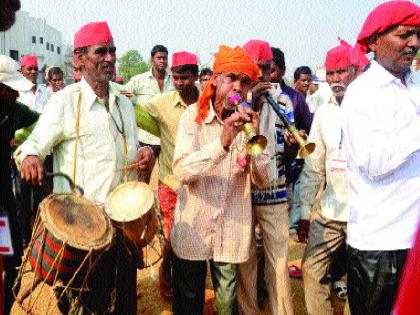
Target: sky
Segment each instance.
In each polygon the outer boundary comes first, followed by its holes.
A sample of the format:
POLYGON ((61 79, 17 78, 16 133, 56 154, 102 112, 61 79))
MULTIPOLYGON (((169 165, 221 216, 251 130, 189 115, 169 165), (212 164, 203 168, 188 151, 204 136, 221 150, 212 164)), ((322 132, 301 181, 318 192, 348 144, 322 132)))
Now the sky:
MULTIPOLYGON (((45 18, 47 23, 63 33, 63 42, 72 43, 74 34, 84 24, 94 21, 107 21, 113 35, 118 57, 128 50, 137 49, 145 60, 150 58, 150 50, 156 44, 163 44, 168 48, 170 56, 173 52, 185 50, 198 54, 202 64, 212 64, 212 53, 217 52, 219 45, 224 44, 231 46, 242 45, 250 39, 259 39, 268 41, 271 46, 279 47, 285 53, 286 65, 288 74, 300 65, 308 65, 314 68, 323 64, 327 50, 338 45, 338 36, 353 44, 368 13, 379 4, 386 1, 374 0, 217 0, 210 1, 196 0, 21 0, 21 10, 29 12, 32 17, 45 18)), ((413 1, 420 5, 420 0, 413 1)))

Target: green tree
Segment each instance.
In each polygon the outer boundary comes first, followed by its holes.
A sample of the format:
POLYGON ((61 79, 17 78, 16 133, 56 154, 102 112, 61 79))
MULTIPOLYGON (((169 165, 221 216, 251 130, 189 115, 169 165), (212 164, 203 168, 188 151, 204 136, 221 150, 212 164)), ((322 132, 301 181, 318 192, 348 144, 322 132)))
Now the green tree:
POLYGON ((125 83, 129 81, 131 77, 135 76, 135 75, 143 73, 149 70, 151 66, 150 62, 145 62, 140 54, 138 50, 132 49, 123 54, 123 56, 117 59, 119 65, 118 70, 119 74, 123 76, 125 83))

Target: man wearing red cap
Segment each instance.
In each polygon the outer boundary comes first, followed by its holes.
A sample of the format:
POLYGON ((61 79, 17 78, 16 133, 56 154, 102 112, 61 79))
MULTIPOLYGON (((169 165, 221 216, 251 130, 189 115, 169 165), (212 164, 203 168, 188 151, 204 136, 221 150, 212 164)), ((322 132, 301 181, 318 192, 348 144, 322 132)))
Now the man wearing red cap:
POLYGON ((410 1, 390 1, 380 5, 370 12, 357 39, 357 43, 363 52, 372 52, 375 56, 369 68, 350 85, 342 104, 344 141, 347 154, 347 164, 350 183, 350 217, 347 225, 348 231, 348 289, 351 314, 389 314, 392 308, 401 273, 408 251, 411 247, 420 217, 420 195, 419 191, 420 173, 420 74, 410 70, 410 66, 420 46, 420 7, 410 1))
POLYGON ((21 70, 22 75, 34 84, 31 90, 25 91, 19 91, 20 93, 18 101, 26 105, 33 110, 42 113, 43 110, 47 102, 49 97, 49 93, 47 88, 43 85, 37 84, 38 72, 38 61, 36 56, 32 55, 26 55, 20 60, 21 70))
POLYGON ((270 84, 271 65, 273 56, 271 48, 268 42, 260 40, 250 40, 242 47, 250 55, 259 68, 259 76, 252 90, 255 107, 260 108, 260 130, 267 130, 267 135, 273 139, 269 143, 273 144, 272 168, 276 175, 276 180, 261 188, 252 186, 252 195, 253 213, 258 223, 260 232, 258 236, 262 237, 264 253, 260 251, 256 252, 255 243, 248 261, 240 265, 238 277, 238 305, 240 314, 258 314, 257 293, 258 288, 257 281, 257 269, 264 269, 265 278, 270 304, 271 314, 292 314, 293 310, 287 266, 288 242, 288 219, 287 200, 285 182, 284 153, 285 149, 284 126, 271 107, 262 96, 265 93, 270 93, 272 97, 282 103, 284 112, 293 120, 293 106, 288 96, 283 93, 279 84, 270 84), (265 257, 265 265, 257 264, 257 260, 262 262, 265 257))
MULTIPOLYGON (((326 73, 326 79, 332 91, 333 95, 328 103, 322 104, 315 113, 308 141, 316 143, 315 151, 305 159, 305 164, 301 173, 300 202, 302 211, 298 229, 300 238, 309 240, 305 249, 302 265, 303 278, 306 306, 309 314, 333 314, 330 295, 330 283, 327 279, 328 273, 332 273, 332 263, 339 255, 346 248, 346 225, 349 215, 348 193, 349 189, 346 171, 346 154, 342 144, 341 133, 340 106, 347 87, 356 77, 358 67, 352 59, 353 49, 350 45, 343 43, 327 52, 325 63, 326 73), (321 187, 326 181, 326 184, 321 196, 321 207, 319 211, 311 215, 316 195, 321 187)), ((344 265, 346 261, 339 261, 339 265, 344 265)))
POLYGON ((182 115, 179 123, 174 154, 173 170, 180 182, 171 235, 171 243, 173 250, 173 306, 174 314, 202 314, 204 305, 204 293, 208 259, 215 291, 215 313, 220 314, 232 314, 236 295, 236 277, 239 263, 248 260, 252 234, 251 181, 261 187, 267 185, 271 180, 270 156, 273 154, 267 150, 269 146, 258 156, 250 156, 245 152, 246 136, 242 131, 244 122, 251 122, 258 132, 258 116, 253 110, 235 104, 232 98, 245 100, 252 84, 258 77, 258 68, 250 57, 239 46, 233 49, 222 45, 215 57, 213 78, 206 85, 197 103, 189 106, 182 115))
POLYGON ((156 96, 151 99, 144 105, 140 104, 136 106, 137 124, 143 129, 154 135, 159 137, 161 142, 161 150, 159 160, 159 180, 158 193, 159 205, 164 221, 164 233, 167 241, 159 274, 160 278, 160 291, 163 296, 171 296, 172 292, 170 260, 170 255, 171 251, 170 247, 169 238, 176 201, 176 194, 179 184, 178 179, 173 175, 172 166, 176 136, 179 122, 181 116, 188 106, 197 102, 199 96, 199 92, 195 84, 198 77, 198 67, 196 55, 183 51, 172 54, 172 65, 171 70, 175 91, 166 93, 156 96))
MULTIPOLYGON (((110 192, 123 181, 124 172, 114 172, 127 164, 138 163, 141 171, 149 170, 154 161, 150 148, 142 148, 137 152, 137 129, 133 107, 127 98, 115 91, 109 83, 113 77, 116 59, 116 50, 111 33, 106 22, 94 22, 83 26, 74 36, 74 51, 83 76, 80 82, 68 86, 51 98, 34 130, 27 140, 17 150, 17 160, 22 164, 21 169, 22 178, 31 181, 34 185, 43 183, 43 166, 42 161, 49 152, 53 151, 54 161, 54 171, 65 173, 72 177, 74 182, 84 188, 84 196, 92 201, 103 203, 110 192)), ((77 292, 67 291, 66 296, 71 302, 68 310, 65 302, 60 304, 64 312, 94 313, 136 314, 136 257, 128 241, 123 245, 121 241, 122 236, 117 231, 117 239, 109 250, 105 251, 89 278, 88 285, 89 290, 82 294, 79 301, 77 292)), ((67 192, 70 188, 68 182, 60 178, 54 178, 54 192, 67 192)), ((130 180, 137 180, 137 170, 130 170, 127 174, 130 180)))

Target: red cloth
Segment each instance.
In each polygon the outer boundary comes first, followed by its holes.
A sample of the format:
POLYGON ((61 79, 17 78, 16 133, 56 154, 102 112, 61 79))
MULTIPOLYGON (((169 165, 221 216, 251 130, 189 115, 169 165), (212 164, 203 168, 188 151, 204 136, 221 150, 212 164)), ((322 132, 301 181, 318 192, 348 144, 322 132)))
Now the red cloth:
POLYGON ((273 56, 271 48, 268 42, 260 40, 251 40, 246 43, 245 43, 243 47, 244 51, 250 55, 253 59, 255 61, 271 61, 273 58, 273 56))
POLYGON ((93 45, 106 43, 111 41, 113 38, 109 28, 107 22, 92 22, 85 25, 78 31, 76 33, 74 37, 74 50, 81 47, 85 47, 93 45))
POLYGON ((366 19, 358 36, 357 41, 363 51, 368 52, 367 41, 368 38, 375 34, 383 32, 396 25, 420 26, 420 7, 412 2, 410 1, 395 0, 384 3, 378 6, 370 12, 366 19))
POLYGON ((38 67, 38 61, 36 56, 32 55, 26 55, 21 59, 20 63, 21 67, 25 67, 23 66, 30 67, 38 67))
POLYGON ((0 315, 3 315, 4 313, 4 306, 5 296, 3 276, 4 268, 4 261, 3 263, 4 258, 1 254, 0 256, 0 315))
POLYGON ((420 273, 419 269, 420 263, 420 229, 419 227, 413 246, 409 252, 407 260, 404 267, 403 274, 401 278, 398 292, 393 314, 398 315, 413 314, 419 311, 419 306, 420 282, 420 273))
POLYGON ((341 44, 337 46, 328 51, 326 56, 325 65, 326 70, 336 70, 345 68, 352 65, 358 66, 361 71, 370 61, 366 58, 366 55, 359 50, 354 48, 344 40, 340 38, 338 38, 341 44))
POLYGON ((165 184, 159 181, 158 190, 158 196, 160 211, 163 217, 164 221, 165 235, 168 236, 170 235, 173 219, 177 199, 177 195, 175 191, 165 184))
POLYGON ((196 65, 198 64, 196 55, 185 51, 183 51, 179 52, 173 53, 172 58, 172 67, 175 67, 185 65, 196 65))
POLYGON ((213 66, 213 71, 214 73, 212 79, 208 81, 203 90, 197 103, 197 112, 196 123, 199 124, 204 120, 208 113, 211 98, 215 95, 214 77, 220 74, 234 72, 241 73, 247 76, 251 79, 251 83, 255 82, 259 73, 259 68, 254 62, 251 56, 245 52, 240 46, 233 48, 223 45, 219 47, 219 51, 214 55, 215 59, 213 66))
POLYGON ((123 83, 124 81, 124 77, 121 75, 116 75, 115 80, 117 83, 121 83, 119 82, 123 83))

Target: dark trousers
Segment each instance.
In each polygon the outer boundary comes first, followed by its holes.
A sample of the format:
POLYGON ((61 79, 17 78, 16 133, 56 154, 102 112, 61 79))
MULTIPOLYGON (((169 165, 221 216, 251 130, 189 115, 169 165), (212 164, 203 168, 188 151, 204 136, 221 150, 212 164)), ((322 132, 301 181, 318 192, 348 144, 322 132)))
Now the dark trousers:
MULTIPOLYGON (((174 253, 172 256, 173 278, 173 313, 176 315, 203 315, 205 300, 205 283, 207 272, 207 261, 193 261, 181 259, 174 253)), ((236 298, 236 278, 238 265, 234 264, 215 262, 211 260, 209 262, 213 285, 215 293, 214 314, 227 315, 235 313, 234 309, 236 298)))
POLYGON ((408 250, 383 251, 362 251, 348 246, 348 294, 350 310, 352 315, 362 315, 373 314, 378 315, 382 314, 390 315, 396 295, 402 270, 407 256, 408 250))

